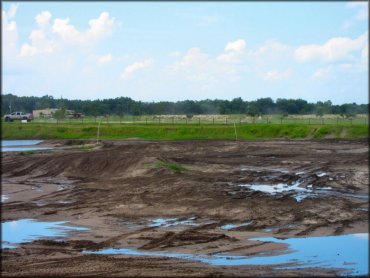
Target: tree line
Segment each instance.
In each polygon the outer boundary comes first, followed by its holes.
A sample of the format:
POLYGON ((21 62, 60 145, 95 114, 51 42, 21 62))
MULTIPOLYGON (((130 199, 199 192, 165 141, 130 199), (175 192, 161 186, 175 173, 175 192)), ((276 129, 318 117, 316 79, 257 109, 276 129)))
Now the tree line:
POLYGON ((5 94, 1 96, 2 100, 2 115, 15 111, 32 112, 33 110, 49 108, 62 108, 84 113, 87 116, 120 115, 163 115, 167 114, 176 115, 183 114, 187 115, 204 114, 244 114, 252 116, 267 114, 279 114, 283 115, 300 114, 315 114, 319 116, 326 114, 337 114, 343 116, 353 116, 357 114, 369 114, 369 104, 364 104, 348 103, 340 105, 333 105, 330 100, 323 102, 310 103, 302 99, 288 99, 278 98, 275 102, 270 98, 262 98, 252 101, 245 101, 240 97, 230 100, 209 99, 197 101, 189 100, 173 102, 162 101, 160 102, 148 102, 136 101, 127 97, 91 100, 71 100, 62 98, 57 99, 52 96, 46 95, 42 97, 36 97, 18 96, 11 94, 5 94))

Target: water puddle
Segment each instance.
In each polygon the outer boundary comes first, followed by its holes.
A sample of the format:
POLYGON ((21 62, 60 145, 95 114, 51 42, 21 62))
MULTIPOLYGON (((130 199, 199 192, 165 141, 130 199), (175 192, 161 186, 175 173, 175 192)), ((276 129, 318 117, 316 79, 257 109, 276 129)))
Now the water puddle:
POLYGON ((26 146, 35 145, 40 143, 44 141, 42 140, 2 140, 1 142, 1 146, 4 147, 24 146, 26 146))
POLYGON ((260 238, 253 238, 249 240, 268 242, 274 242, 288 244, 290 249, 288 253, 284 251, 278 255, 266 256, 266 252, 251 256, 239 256, 223 254, 208 255, 202 254, 196 254, 178 253, 158 251, 143 251, 130 248, 124 248, 118 249, 112 248, 95 251, 85 251, 82 253, 95 254, 110 254, 140 256, 157 256, 199 261, 205 263, 213 265, 288 265, 278 268, 303 268, 307 267, 338 268, 345 269, 347 274, 364 275, 368 274, 368 260, 369 254, 368 247, 369 233, 355 234, 335 236, 313 237, 302 238, 278 239, 272 237, 260 238))
POLYGON ((2 203, 9 199, 9 196, 5 195, 1 195, 1 201, 2 203))
POLYGON ((34 145, 36 145, 44 141, 40 140, 2 140, 1 142, 1 146, 2 152, 6 152, 23 151, 28 151, 47 150, 51 149, 53 148, 39 147, 34 147, 34 145))
POLYGON ((149 220, 151 223, 147 226, 152 227, 167 227, 181 225, 199 225, 196 223, 194 223, 194 221, 196 218, 197 217, 193 217, 185 219, 173 218, 160 218, 149 220))
POLYGON ((255 191, 258 191, 272 195, 277 195, 284 192, 291 193, 293 198, 295 198, 298 203, 308 197, 319 197, 323 195, 330 195, 335 196, 355 198, 364 199, 368 199, 368 195, 361 194, 347 193, 342 192, 333 190, 331 187, 319 187, 313 188, 312 185, 308 185, 305 187, 299 187, 303 183, 298 181, 290 185, 282 183, 276 184, 240 184, 239 186, 248 188, 255 191))
POLYGON ((61 237, 65 236, 67 232, 76 231, 82 231, 89 230, 88 228, 71 226, 68 226, 65 221, 51 222, 44 222, 38 221, 31 219, 20 219, 22 220, 10 221, 2 223, 2 241, 1 248, 16 248, 17 244, 25 242, 29 242, 43 237, 61 237))
POLYGON ((271 195, 275 195, 280 193, 292 191, 290 192, 295 193, 291 196, 293 197, 299 202, 301 201, 312 193, 313 193, 313 189, 311 189, 308 185, 308 188, 306 188, 300 187, 301 182, 296 182, 292 184, 291 185, 282 183, 272 185, 264 184, 242 184, 238 186, 250 188, 255 191, 258 191, 270 194, 271 195))
POLYGON ((222 226, 221 225, 221 229, 225 230, 229 230, 240 227, 245 226, 247 226, 253 223, 253 221, 248 221, 250 222, 247 222, 239 224, 226 224, 222 226))

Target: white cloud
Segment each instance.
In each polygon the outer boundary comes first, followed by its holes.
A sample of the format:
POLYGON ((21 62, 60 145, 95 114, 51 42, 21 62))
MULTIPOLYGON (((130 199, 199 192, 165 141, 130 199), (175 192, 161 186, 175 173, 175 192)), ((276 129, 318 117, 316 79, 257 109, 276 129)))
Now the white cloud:
POLYGON ((368 35, 367 32, 357 38, 353 39, 345 37, 338 37, 328 40, 325 44, 321 45, 315 44, 307 45, 303 45, 299 47, 295 50, 295 56, 296 60, 300 62, 304 62, 313 60, 317 60, 332 61, 348 58, 353 52, 361 50, 367 43, 367 39, 368 35))
POLYGON ((115 26, 115 18, 110 18, 109 13, 107 12, 102 12, 99 17, 100 18, 90 20, 89 23, 90 28, 87 32, 87 36, 97 40, 109 35, 112 33, 115 26))
POLYGON ((226 44, 224 52, 220 54, 217 58, 218 61, 225 63, 240 63, 244 53, 245 53, 246 43, 243 39, 238 39, 238 40, 231 42, 230 42, 226 44))
POLYGON ((36 23, 40 26, 43 26, 49 24, 49 20, 51 19, 52 15, 49 11, 44 11, 42 12, 35 17, 35 19, 36 23))
POLYGON ((82 38, 79 31, 73 26, 74 25, 69 24, 70 18, 65 18, 67 19, 55 19, 52 27, 52 31, 58 35, 58 37, 65 41, 72 42, 76 43, 81 42, 82 38))
POLYGON ((20 50, 20 56, 23 57, 32 56, 40 54, 49 54, 54 52, 59 49, 63 49, 66 45, 80 45, 91 46, 93 43, 98 41, 111 34, 115 26, 115 19, 110 17, 107 12, 102 12, 98 18, 89 20, 89 28, 84 31, 79 31, 75 26, 71 24, 69 18, 63 19, 58 18, 54 19, 52 26, 49 23, 53 15, 48 11, 44 11, 35 16, 35 21, 39 28, 32 30, 29 36, 30 42, 23 44, 20 50))
POLYGON ((284 80, 290 78, 292 75, 292 70, 290 69, 288 69, 284 71, 279 71, 275 70, 267 71, 264 75, 264 79, 267 80, 284 80))
POLYGON ((185 55, 183 56, 181 60, 173 64, 171 68, 171 72, 177 74, 184 77, 184 79, 191 81, 205 81, 207 82, 215 80, 214 74, 215 66, 214 62, 210 59, 208 54, 204 53, 198 48, 194 47, 189 49, 185 55))
POLYGON ((354 237, 358 239, 369 240, 369 233, 359 233, 357 234, 353 234, 353 238, 354 237))
POLYGON ((328 67, 326 68, 320 68, 316 70, 312 76, 312 79, 319 79, 328 78, 330 75, 330 68, 328 67))
POLYGON ((2 10, 2 47, 3 55, 4 59, 9 57, 11 55, 17 51, 18 37, 18 32, 17 25, 15 20, 12 20, 15 18, 18 7, 18 5, 16 5, 12 4, 9 9, 8 11, 2 10))
POLYGON ((197 82, 203 82, 206 87, 210 89, 210 84, 214 84, 218 81, 223 79, 230 81, 235 81, 239 78, 238 74, 239 70, 235 64, 229 62, 231 61, 239 61, 241 52, 237 52, 234 50, 225 51, 218 56, 214 57, 210 57, 207 53, 202 52, 199 48, 190 48, 180 61, 176 62, 170 67, 170 71, 172 74, 176 74, 186 80, 197 82), (222 58, 224 54, 228 54, 227 60, 222 58))
POLYGON ((140 62, 136 62, 126 67, 123 72, 121 76, 122 79, 130 79, 135 72, 139 70, 145 69, 150 67, 152 64, 153 63, 151 59, 147 59, 140 62))
POLYGON ((275 54, 274 52, 281 52, 289 50, 289 46, 285 44, 280 43, 280 42, 273 40, 269 40, 271 41, 267 41, 263 46, 259 47, 255 53, 255 54, 260 55, 265 55, 272 52, 275 54))
POLYGON ((368 44, 362 49, 361 53, 361 57, 366 60, 368 60, 369 50, 368 44))
POLYGON ((346 20, 343 24, 343 28, 346 29, 347 29, 355 25, 359 22, 368 20, 368 1, 358 2, 353 1, 349 2, 346 5, 347 8, 352 9, 356 11, 356 14, 354 15, 350 18, 346 20))
POLYGON ((100 56, 98 60, 99 63, 103 64, 110 63, 112 60, 112 56, 111 54, 107 54, 107 55, 100 56))
POLYGON ((227 45, 225 47, 225 51, 234 51, 239 52, 244 50, 246 46, 246 42, 242 39, 235 40, 237 41, 227 43, 227 45))
POLYGON ((180 62, 175 63, 174 68, 176 70, 187 67, 192 66, 202 65, 202 64, 206 63, 208 59, 208 55, 204 53, 201 52, 199 48, 190 48, 183 58, 180 62))
POLYGON ((349 1, 351 2, 347 2, 346 5, 349 8, 363 7, 367 7, 368 6, 368 2, 366 1, 349 1))
POLYGON ((18 7, 18 4, 11 4, 11 5, 7 13, 8 20, 9 19, 11 19, 15 17, 18 7))
POLYGON ((169 53, 169 56, 174 57, 179 57, 181 54, 181 52, 177 51, 173 51, 169 53))

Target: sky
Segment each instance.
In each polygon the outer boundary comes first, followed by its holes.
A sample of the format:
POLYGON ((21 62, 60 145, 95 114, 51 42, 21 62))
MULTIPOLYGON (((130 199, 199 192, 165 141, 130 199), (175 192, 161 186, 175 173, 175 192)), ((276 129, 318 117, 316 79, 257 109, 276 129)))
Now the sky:
POLYGON ((2 2, 2 94, 11 93, 20 96, 39 96, 50 95, 55 98, 80 99, 100 99, 126 97, 145 102, 216 99, 232 100, 238 96, 247 101, 268 97, 273 98, 302 99, 313 102, 330 100, 333 104, 354 103, 361 104, 368 103, 368 2, 226 2, 2 2))

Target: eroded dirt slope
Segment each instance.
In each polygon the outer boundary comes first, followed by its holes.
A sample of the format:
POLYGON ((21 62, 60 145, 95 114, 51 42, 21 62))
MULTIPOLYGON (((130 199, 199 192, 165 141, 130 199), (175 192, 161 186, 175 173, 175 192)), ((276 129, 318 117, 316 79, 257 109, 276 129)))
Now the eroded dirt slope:
MULTIPOLYGON (((52 240, 42 240, 24 244, 19 248, 3 252, 3 268, 6 275, 94 274, 135 276, 168 275, 172 276, 243 275, 292 275, 312 273, 312 269, 294 270, 279 270, 259 266, 219 267, 186 261, 178 265, 174 259, 132 257, 128 260, 115 256, 82 255, 81 250, 94 250, 106 247, 133 247, 143 250, 160 250, 207 254, 222 252, 245 255, 283 249, 277 244, 258 244, 244 239, 266 233, 281 238, 294 236, 327 235, 360 232, 367 232, 368 218, 368 144, 366 140, 345 140, 237 141, 163 141, 114 140, 104 141, 101 146, 93 149, 75 148, 29 155, 2 153, 2 192, 11 198, 2 204, 2 221, 24 218, 33 218, 41 220, 61 220, 93 228, 88 232, 70 234, 61 245, 52 240), (294 192, 288 191, 274 195, 256 191, 247 186, 252 184, 285 185, 299 184, 300 188, 315 192, 298 201, 294 192), (157 218, 176 218, 182 220, 191 219, 190 224, 166 226, 151 226, 152 220, 157 218), (228 230, 222 229, 223 224, 242 223, 246 221, 250 224, 228 230), (172 171, 169 166, 175 164, 181 166, 182 171, 172 171)), ((55 141, 47 143, 62 146, 79 145, 84 141, 55 141)), ((332 275, 336 271, 326 269, 318 273, 332 275)))

